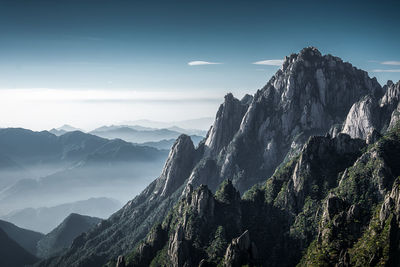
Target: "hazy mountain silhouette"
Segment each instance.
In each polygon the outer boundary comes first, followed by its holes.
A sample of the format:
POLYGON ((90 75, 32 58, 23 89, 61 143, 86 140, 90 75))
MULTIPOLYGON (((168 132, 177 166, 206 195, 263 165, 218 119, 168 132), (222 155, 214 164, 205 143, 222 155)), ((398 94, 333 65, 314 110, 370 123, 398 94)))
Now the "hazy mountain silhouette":
POLYGON ((4 214, 16 209, 31 207, 53 206, 68 202, 95 197, 109 196, 126 201, 133 190, 141 190, 161 169, 169 150, 160 150, 150 147, 136 145, 120 140, 110 140, 78 131, 69 132, 61 136, 56 136, 46 131, 38 132, 17 128, 0 129, 0 150, 2 154, 2 163, 0 173, 17 168, 18 172, 9 172, 16 175, 9 175, 4 185, 0 190, 0 213, 4 214), (20 175, 23 171, 24 175, 20 175))
POLYGON ((21 228, 7 221, 0 220, 0 229, 4 231, 9 237, 20 245, 20 246, 33 255, 36 255, 37 251, 37 242, 44 237, 44 234, 37 232, 21 228))
POLYGON ((11 213, 1 217, 2 219, 15 224, 21 227, 44 233, 48 233, 58 225, 71 213, 76 213, 105 219, 120 208, 121 204, 115 200, 107 198, 89 198, 91 199, 67 203, 52 207, 28 208, 11 212, 11 213))
POLYGON ((131 125, 140 125, 146 127, 157 128, 161 129, 159 128, 179 127, 185 129, 191 129, 208 130, 210 126, 213 122, 214 118, 210 117, 205 117, 201 118, 193 119, 179 121, 175 121, 165 122, 150 120, 143 120, 125 121, 124 124, 131 125))
POLYGON ((192 131, 176 127, 171 128, 167 129, 165 128, 163 129, 149 128, 138 126, 131 126, 125 125, 117 126, 113 125, 111 126, 103 126, 96 129, 90 132, 90 133, 104 138, 113 139, 119 138, 128 142, 137 143, 155 142, 172 139, 175 140, 180 134, 185 133, 192 133, 192 139, 198 142, 204 137, 195 134, 205 134, 201 131, 192 130, 192 131))
POLYGON ((71 246, 73 240, 78 236, 88 231, 95 225, 102 221, 100 218, 92 217, 73 213, 68 216, 54 229, 43 237, 37 244, 38 256, 42 258, 47 258, 54 255, 59 253, 71 246))
POLYGON ((9 267, 21 267, 32 264, 38 261, 38 259, 19 245, 16 241, 12 240, 1 228, 0 231, 0 266, 9 267))

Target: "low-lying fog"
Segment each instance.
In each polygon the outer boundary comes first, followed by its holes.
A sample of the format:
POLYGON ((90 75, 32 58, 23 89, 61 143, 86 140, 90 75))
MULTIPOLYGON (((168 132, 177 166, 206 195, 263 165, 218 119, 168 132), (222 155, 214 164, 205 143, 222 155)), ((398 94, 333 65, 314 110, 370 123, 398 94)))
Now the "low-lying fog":
MULTIPOLYGON (((105 198, 113 200, 119 204, 105 206, 92 199, 92 205, 69 210, 71 212, 75 212, 87 215, 106 218, 139 193, 152 181, 160 174, 165 160, 165 158, 153 161, 137 163, 119 162, 111 164, 91 164, 88 166, 80 166, 61 171, 55 173, 44 177, 32 179, 21 179, 11 185, 1 187, 0 196, 0 217, 16 224, 22 227, 43 232, 51 230, 54 226, 54 220, 43 220, 40 215, 47 216, 42 212, 32 217, 32 212, 24 213, 18 217, 12 216, 25 209, 30 208, 50 208, 67 203, 72 203, 93 198, 105 198), (92 211, 96 207, 95 213, 92 211)), ((61 222, 67 215, 60 211, 58 213, 66 216, 58 216, 55 221, 61 222)), ((18 177, 16 173, 8 172, 8 177, 18 177)), ((64 210, 60 206, 59 209, 64 210)))
MULTIPOLYGON (((16 224, 18 226, 42 232, 50 231, 72 212, 103 218, 107 218, 129 200, 133 199, 139 193, 150 183, 159 176, 165 163, 169 150, 160 148, 160 146, 170 147, 174 141, 165 138, 144 144, 134 144, 118 138, 114 139, 103 138, 96 135, 75 131, 68 132, 58 135, 47 131, 37 132, 20 128, 5 128, 0 130, 0 218, 16 224)), ((170 130, 163 130, 151 129, 145 133, 154 132, 161 139, 160 133, 177 135, 181 133, 170 130)), ((103 127, 107 130, 120 130, 121 126, 103 127)), ((193 135, 196 144, 203 138, 193 135)))

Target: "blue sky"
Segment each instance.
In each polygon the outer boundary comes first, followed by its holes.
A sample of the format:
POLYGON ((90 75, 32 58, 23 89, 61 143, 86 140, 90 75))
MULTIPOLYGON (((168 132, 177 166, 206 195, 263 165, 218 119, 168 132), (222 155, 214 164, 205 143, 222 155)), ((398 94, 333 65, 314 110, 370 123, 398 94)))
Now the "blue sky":
MULTIPOLYGON (((145 93, 161 92, 159 101, 152 106, 148 104, 147 110, 156 109, 151 114, 133 109, 123 110, 104 120, 86 118, 84 122, 68 116, 68 104, 64 108, 63 115, 56 113, 47 124, 40 121, 26 125, 28 113, 21 111, 19 117, 0 117, 0 124, 45 127, 59 123, 74 123, 81 127, 90 127, 99 124, 128 119, 150 119, 171 120, 213 116, 223 95, 230 91, 239 96, 250 93, 263 86, 279 67, 275 66, 251 64, 258 61, 280 59, 307 46, 316 46, 323 53, 331 53, 376 76, 383 85, 387 79, 400 80, 400 34, 399 1, 190 1, 112 1, 92 0, 22 1, 0 1, 0 87, 2 95, 15 89, 60 90, 62 97, 72 91, 90 90, 92 96, 98 90, 112 93, 114 98, 126 91, 136 92, 147 100, 145 93), (183 101, 201 99, 196 110, 167 112, 177 102, 170 99, 160 105, 162 97, 170 93, 183 101), (187 65, 194 60, 219 63, 210 65, 187 65), (130 118, 117 115, 128 111, 132 113, 130 118), (381 64, 388 61, 393 64, 381 64)), ((13 99, 15 105, 20 105, 17 93, 13 99)), ((80 108, 82 112, 89 107, 82 104, 80 108)))

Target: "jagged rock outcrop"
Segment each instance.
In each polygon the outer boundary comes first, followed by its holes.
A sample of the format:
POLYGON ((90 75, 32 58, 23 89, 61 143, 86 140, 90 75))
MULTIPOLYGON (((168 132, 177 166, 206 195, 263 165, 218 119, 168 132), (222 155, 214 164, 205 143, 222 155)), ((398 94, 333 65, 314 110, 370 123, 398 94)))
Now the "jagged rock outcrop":
MULTIPOLYGON (((189 184, 186 188, 184 196, 162 223, 162 233, 169 233, 155 242, 150 232, 143 245, 139 245, 131 257, 130 266, 145 266, 150 264, 164 266, 216 266, 220 264, 227 266, 241 266, 246 264, 267 266, 292 266, 301 258, 301 253, 317 235, 317 223, 322 214, 321 205, 326 191, 338 185, 337 175, 351 165, 360 154, 360 150, 365 146, 365 141, 358 139, 352 139, 347 135, 341 134, 335 138, 328 136, 312 137, 304 146, 300 155, 274 174, 263 187, 256 187, 244 195, 242 199, 230 180, 225 181, 214 195, 204 184, 195 189, 189 184), (144 253, 142 246, 150 248, 144 253), (284 259, 280 255, 287 255, 284 259)), ((356 214, 358 209, 354 209, 352 214, 356 214)))
POLYGON ((379 140, 382 136, 377 130, 373 129, 367 136, 366 141, 367 144, 369 145, 374 143, 379 140))
POLYGON ((396 207, 398 199, 399 185, 398 178, 400 171, 398 164, 400 160, 400 132, 397 128, 392 130, 368 149, 356 162, 341 175, 338 187, 331 191, 326 198, 323 207, 323 215, 320 222, 318 238, 311 245, 302 260, 300 266, 318 265, 341 266, 396 266, 400 263, 398 255, 398 250, 400 239, 398 223, 394 218, 398 218, 400 209, 396 207))
POLYGON ((213 125, 209 131, 205 141, 205 155, 211 155, 215 156, 222 152, 222 151, 232 140, 237 131, 238 131, 243 118, 253 97, 249 95, 244 96, 242 100, 237 99, 230 93, 225 96, 225 101, 219 108, 213 125))
POLYGON ((394 83, 393 83, 390 79, 384 87, 385 94, 383 96, 380 100, 380 107, 389 106, 391 110, 392 109, 397 107, 400 97, 400 82, 394 83))
MULTIPOLYGON (((218 177, 222 180, 228 178, 232 179, 235 185, 242 193, 256 183, 260 182, 272 174, 273 170, 287 157, 295 155, 311 135, 324 134, 334 125, 343 123, 352 105, 366 95, 370 95, 378 98, 382 96, 383 90, 375 79, 370 79, 366 72, 356 69, 350 64, 330 55, 323 56, 315 47, 304 48, 300 53, 286 57, 282 67, 271 79, 266 86, 255 94, 241 122, 239 130, 234 134, 232 140, 218 155, 216 161, 218 165, 218 177)), ((209 184, 207 180, 199 175, 191 174, 204 183, 209 184)), ((212 140, 208 139, 207 143, 212 145, 212 140)))
POLYGON ((125 264, 125 258, 123 256, 119 256, 117 260, 116 267, 123 267, 127 266, 125 264))
POLYGON ((375 95, 369 95, 358 102, 354 103, 348 114, 343 126, 342 132, 348 134, 352 137, 366 139, 369 133, 373 131, 382 132, 394 125, 397 121, 398 114, 397 109, 400 97, 400 81, 396 84, 390 81, 383 88, 384 92, 383 96, 380 98, 375 95))
POLYGON ((153 233, 157 230, 152 230, 143 243, 137 247, 133 254, 129 256, 128 266, 147 266, 151 264, 166 266, 192 266, 214 264, 224 255, 226 248, 224 244, 242 231, 241 227, 241 223, 240 195, 233 186, 231 182, 227 181, 221 187, 214 196, 207 186, 203 185, 196 189, 188 186, 184 196, 165 219, 161 225, 157 225, 154 229, 158 229, 157 232, 163 233, 156 236, 153 233), (143 247, 148 248, 144 253, 143 247), (207 250, 203 248, 210 246, 207 250))
POLYGON ((193 166, 195 155, 195 149, 192 141, 189 136, 185 135, 181 135, 174 144, 171 150, 160 177, 160 181, 163 185, 161 196, 167 196, 176 191, 185 181, 189 176, 193 166))
POLYGON ((249 233, 247 229, 241 236, 232 240, 227 249, 224 258, 224 266, 229 267, 240 267, 246 264, 253 264, 257 261, 258 253, 255 244, 251 241, 249 233))
POLYGON ((378 101, 370 96, 367 96, 362 100, 356 103, 352 106, 344 124, 342 132, 348 134, 354 138, 359 138, 366 139, 367 135, 371 132, 376 129, 378 123, 380 123, 375 115, 379 112, 378 110, 379 108, 378 101))
POLYGON ((400 102, 396 109, 392 112, 390 121, 389 125, 389 129, 392 129, 400 120, 400 102))
POLYGON ((311 137, 307 143, 303 147, 302 152, 294 168, 292 177, 288 182, 288 188, 287 199, 285 199, 285 206, 288 211, 291 210, 296 214, 302 210, 306 200, 306 196, 312 196, 315 198, 321 198, 323 192, 329 188, 333 188, 337 183, 337 173, 345 169, 349 163, 354 162, 359 154, 361 149, 365 146, 365 142, 360 139, 351 139, 347 134, 340 134, 335 138, 317 136, 311 137), (318 179, 318 176, 323 177, 323 179, 318 179))

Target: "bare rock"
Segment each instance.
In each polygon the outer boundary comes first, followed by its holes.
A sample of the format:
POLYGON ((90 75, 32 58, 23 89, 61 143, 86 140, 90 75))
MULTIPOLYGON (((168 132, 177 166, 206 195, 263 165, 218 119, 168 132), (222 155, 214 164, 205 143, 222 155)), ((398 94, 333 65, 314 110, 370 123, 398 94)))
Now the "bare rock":
POLYGON ((377 100, 370 96, 367 96, 360 101, 355 103, 350 110, 345 121, 342 132, 348 134, 353 138, 357 138, 366 139, 368 134, 373 131, 377 128, 376 117, 377 113, 377 109, 379 108, 377 100))
POLYGON ((258 257, 257 253, 257 249, 254 243, 251 241, 249 233, 247 229, 242 235, 237 238, 233 239, 231 243, 228 247, 225 254, 224 261, 224 266, 231 267, 241 266, 245 264, 254 263, 258 257))
POLYGON ((120 255, 117 260, 116 267, 124 267, 126 266, 125 261, 125 260, 124 256, 120 255))
POLYGON ((163 196, 167 196, 173 192, 182 185, 187 178, 188 178, 193 167, 195 155, 195 149, 192 141, 189 136, 182 134, 184 135, 179 136, 171 149, 171 150, 160 177, 160 181, 164 182, 161 194, 163 196))

